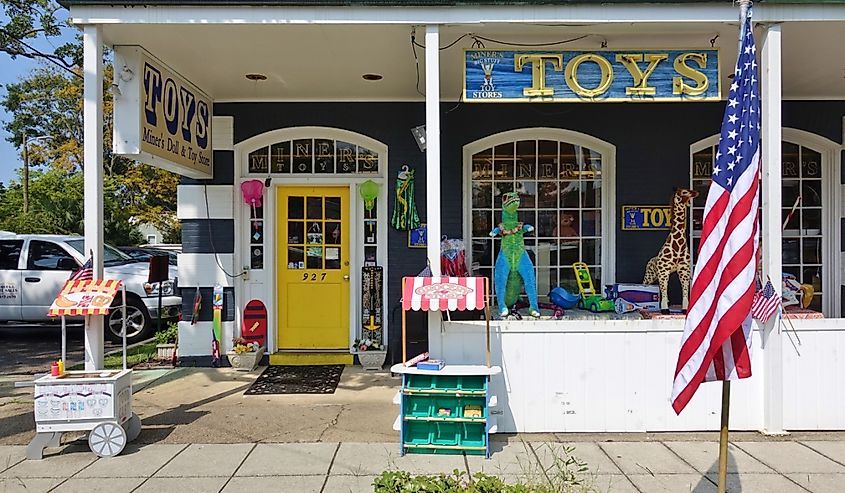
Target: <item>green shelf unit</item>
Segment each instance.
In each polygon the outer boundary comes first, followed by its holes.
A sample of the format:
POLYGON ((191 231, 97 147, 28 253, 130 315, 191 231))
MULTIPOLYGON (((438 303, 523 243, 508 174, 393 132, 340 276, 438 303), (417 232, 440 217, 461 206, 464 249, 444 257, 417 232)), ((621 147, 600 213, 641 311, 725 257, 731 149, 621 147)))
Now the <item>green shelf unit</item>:
POLYGON ((488 400, 487 395, 489 375, 434 375, 404 374, 401 398, 401 421, 402 453, 429 454, 461 454, 489 456, 488 400), (466 410, 469 405, 475 412, 467 416, 466 410))

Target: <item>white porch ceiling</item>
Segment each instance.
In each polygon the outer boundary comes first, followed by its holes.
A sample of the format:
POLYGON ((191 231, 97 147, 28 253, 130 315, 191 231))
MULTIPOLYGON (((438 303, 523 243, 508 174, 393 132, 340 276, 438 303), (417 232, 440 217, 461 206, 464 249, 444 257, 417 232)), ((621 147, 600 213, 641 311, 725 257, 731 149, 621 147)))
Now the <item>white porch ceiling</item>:
MULTIPOLYGON (((102 27, 108 45, 140 45, 191 80, 218 101, 420 101, 424 98, 417 91, 417 76, 410 40, 412 27, 403 25, 160 24, 107 24, 102 27), (262 73, 269 78, 265 81, 250 81, 243 76, 248 73, 262 73), (384 79, 376 82, 364 81, 361 76, 366 73, 382 74, 384 79)), ((543 43, 588 36, 575 42, 536 49, 598 49, 605 40, 609 49, 642 48, 709 48, 711 39, 718 35, 715 44, 721 51, 721 71, 724 76, 731 74, 736 55, 738 25, 725 23, 672 24, 662 23, 619 23, 590 25, 524 25, 508 24, 446 26, 441 29, 441 46, 445 46, 464 34, 473 33, 493 39, 515 43, 543 43)), ((835 49, 845 45, 845 22, 791 22, 783 25, 783 99, 845 99, 845 57, 835 49)), ((466 37, 449 49, 441 51, 441 97, 448 101, 455 101, 461 92, 463 48, 471 48, 472 39, 466 37)), ((417 48, 421 78, 420 89, 424 94, 424 49, 417 48)), ((503 45, 485 41, 485 48, 508 49, 503 45)), ((762 30, 756 29, 758 51, 762 48, 762 30)), ((423 29, 418 29, 417 42, 424 43, 423 29)), ((722 81, 723 93, 729 83, 727 78, 722 81)))

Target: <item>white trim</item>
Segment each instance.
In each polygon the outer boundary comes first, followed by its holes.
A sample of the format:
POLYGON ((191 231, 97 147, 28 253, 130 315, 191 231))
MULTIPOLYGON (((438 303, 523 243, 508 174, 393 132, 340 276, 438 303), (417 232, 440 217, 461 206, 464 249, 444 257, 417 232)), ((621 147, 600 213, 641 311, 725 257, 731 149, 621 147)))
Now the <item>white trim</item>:
MULTIPOLYGON (((235 144, 235 183, 238 192, 233 193, 235 226, 235 266, 249 265, 249 257, 244 258, 249 218, 247 208, 240 199, 240 182, 251 179, 264 179, 269 175, 248 173, 248 154, 254 150, 285 140, 308 138, 340 140, 365 147, 377 153, 379 157, 379 174, 358 174, 329 175, 313 174, 270 174, 272 182, 271 188, 265 188, 264 203, 264 269, 250 271, 249 278, 235 283, 235 297, 238 302, 238 314, 248 301, 245 297, 248 285, 259 285, 268 314, 268 349, 272 354, 277 348, 278 311, 277 307, 278 291, 276 269, 276 223, 275 212, 278 186, 348 186, 350 199, 347 227, 349 231, 350 265, 350 288, 349 339, 351 352, 351 342, 357 337, 359 330, 361 289, 360 274, 364 256, 362 232, 363 228, 363 211, 357 185, 370 179, 381 186, 377 202, 378 254, 377 261, 383 268, 383 335, 384 343, 388 344, 389 335, 388 260, 388 242, 387 231, 389 226, 387 181, 388 155, 387 145, 364 135, 350 131, 331 127, 308 126, 278 129, 255 136, 235 144)), ((240 316, 236 316, 236 330, 240 332, 240 316)))
POLYGON ((548 140, 571 143, 600 152, 602 156, 601 251, 602 284, 615 284, 616 226, 616 146, 587 134, 570 130, 544 127, 536 127, 506 131, 491 135, 467 144, 463 148, 463 234, 464 242, 467 246, 466 257, 468 266, 472 266, 471 201, 472 192, 471 159, 473 154, 501 143, 523 140, 548 140))
MULTIPOLYGON (((349 6, 311 7, 230 6, 226 7, 139 6, 135 8, 122 6, 72 6, 70 15, 72 24, 276 24, 280 25, 387 24, 421 25, 438 24, 506 24, 561 23, 564 29, 567 24, 650 23, 737 23, 737 10, 731 3, 711 3, 697 2, 685 4, 613 4, 520 5, 484 6, 460 5, 436 7, 399 6, 378 8, 349 6)), ((754 6, 754 22, 815 21, 830 21, 845 20, 845 4, 788 5, 763 3, 754 6)))
MULTIPOLYGON (((441 182, 440 178, 441 164, 441 139, 440 78, 440 44, 439 25, 428 25, 425 29, 425 114, 426 118, 425 139, 426 150, 425 154, 426 166, 425 194, 426 200, 426 216, 425 220, 427 231, 427 260, 432 276, 440 276, 441 202, 441 182)), ((436 315, 429 314, 429 318, 436 315)), ((441 316, 436 314, 437 320, 441 316)))
MULTIPOLYGON (((842 205, 845 189, 840 183, 841 152, 845 147, 836 142, 819 135, 791 127, 782 127, 782 140, 812 149, 820 153, 823 161, 823 191, 827 196, 822 207, 823 237, 832 239, 824 243, 824 247, 822 255, 823 265, 831 267, 825 269, 822 293, 824 293, 823 308, 826 317, 838 317, 842 310, 840 291, 845 279, 845 259, 837 247, 841 248, 838 241, 841 237, 841 218, 845 212, 842 205)), ((694 153, 718 144, 719 133, 700 140, 690 145, 690 165, 694 153)))
POLYGON ((212 127, 213 131, 212 136, 212 150, 234 150, 234 118, 231 116, 214 116, 212 120, 212 127))

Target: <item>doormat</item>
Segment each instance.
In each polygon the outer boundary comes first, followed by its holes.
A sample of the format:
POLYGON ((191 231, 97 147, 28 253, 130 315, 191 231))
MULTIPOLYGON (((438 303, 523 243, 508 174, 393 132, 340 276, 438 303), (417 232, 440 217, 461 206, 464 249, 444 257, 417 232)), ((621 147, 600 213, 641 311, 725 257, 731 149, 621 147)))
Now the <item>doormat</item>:
POLYGON ((245 395, 294 394, 330 394, 334 393, 338 384, 343 371, 344 365, 326 365, 294 366, 278 365, 280 366, 268 366, 250 387, 245 391, 245 395))

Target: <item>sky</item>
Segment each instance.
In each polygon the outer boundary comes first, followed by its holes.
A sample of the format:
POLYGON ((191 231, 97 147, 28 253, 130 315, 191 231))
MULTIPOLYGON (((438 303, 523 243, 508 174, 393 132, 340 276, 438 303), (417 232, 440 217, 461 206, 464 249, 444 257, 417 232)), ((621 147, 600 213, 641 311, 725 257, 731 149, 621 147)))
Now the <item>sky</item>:
MULTIPOLYGON (((5 139, 11 136, 1 126, 12 118, 0 106, 0 182, 7 183, 12 179, 17 179, 17 170, 23 165, 21 155, 16 147, 5 139)), ((4 53, 0 53, 0 96, 6 97, 6 84, 17 82, 34 68, 38 67, 39 62, 20 57, 13 60, 4 53)), ((31 41, 31 44, 43 51, 52 50, 56 47, 72 40, 77 30, 73 28, 64 28, 61 37, 51 38, 48 42, 44 40, 31 41)), ((62 19, 67 15, 67 11, 63 9, 57 13, 62 19)), ((0 13, 0 17, 4 22, 8 19, 0 13)))

